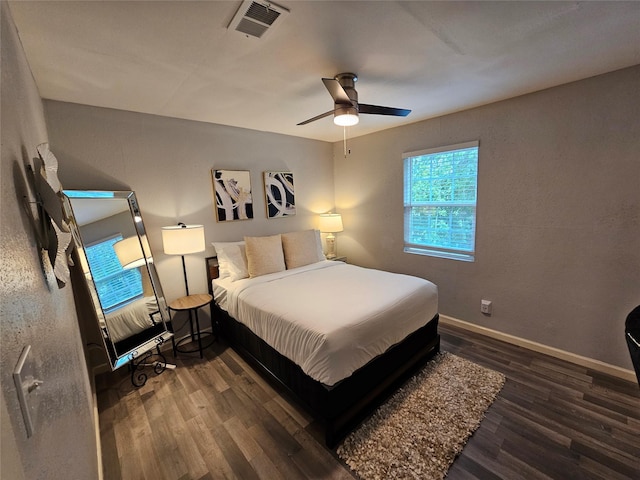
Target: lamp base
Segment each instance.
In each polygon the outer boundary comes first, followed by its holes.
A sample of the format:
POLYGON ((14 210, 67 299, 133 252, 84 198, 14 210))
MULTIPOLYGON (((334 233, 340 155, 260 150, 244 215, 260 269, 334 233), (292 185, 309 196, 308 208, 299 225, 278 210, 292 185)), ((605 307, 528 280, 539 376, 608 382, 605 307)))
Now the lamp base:
POLYGON ((335 234, 331 233, 327 235, 326 239, 327 251, 326 258, 330 260, 334 259, 337 257, 336 250, 336 239, 335 234))

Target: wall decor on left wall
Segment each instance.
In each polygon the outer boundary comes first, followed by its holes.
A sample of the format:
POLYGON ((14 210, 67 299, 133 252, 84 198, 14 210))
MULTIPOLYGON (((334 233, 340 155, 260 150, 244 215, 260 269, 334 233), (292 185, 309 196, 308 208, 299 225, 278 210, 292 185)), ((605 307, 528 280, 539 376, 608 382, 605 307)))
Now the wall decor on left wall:
POLYGON ((245 220, 253 218, 253 206, 251 188, 250 175, 249 171, 226 170, 212 169, 212 182, 213 180, 216 214, 216 218, 218 222, 222 222, 238 220, 245 220))
POLYGON ((42 143, 36 147, 39 157, 34 166, 28 165, 27 169, 33 176, 33 184, 35 192, 35 198, 25 197, 25 209, 30 215, 30 219, 36 236, 36 240, 42 252, 46 251, 49 260, 59 288, 63 288, 70 280, 69 265, 73 264, 70 257, 74 247, 68 221, 69 213, 64 210, 61 197, 62 187, 57 175, 58 167, 58 160, 50 149, 48 143, 42 143))

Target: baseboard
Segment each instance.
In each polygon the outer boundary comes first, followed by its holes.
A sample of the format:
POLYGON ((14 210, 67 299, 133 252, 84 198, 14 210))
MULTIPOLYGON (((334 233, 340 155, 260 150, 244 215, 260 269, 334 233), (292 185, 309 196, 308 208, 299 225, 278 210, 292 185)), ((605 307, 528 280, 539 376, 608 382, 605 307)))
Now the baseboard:
POLYGON ((474 324, 452 317, 446 315, 440 314, 440 322, 446 325, 451 325, 466 330, 477 333, 499 340, 560 359, 603 373, 625 380, 636 383, 637 379, 634 371, 630 370, 569 352, 505 333, 474 324))

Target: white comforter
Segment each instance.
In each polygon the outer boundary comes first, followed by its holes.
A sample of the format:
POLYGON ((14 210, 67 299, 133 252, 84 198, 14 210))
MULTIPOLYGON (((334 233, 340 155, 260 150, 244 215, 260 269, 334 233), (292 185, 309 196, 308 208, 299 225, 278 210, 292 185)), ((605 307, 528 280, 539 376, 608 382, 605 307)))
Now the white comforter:
POLYGON ((326 261, 274 274, 231 282, 215 282, 216 297, 224 301, 222 305, 232 317, 242 322, 271 346, 301 367, 307 375, 327 385, 332 385, 351 375, 354 371, 402 340, 409 334, 429 322, 436 315, 438 301, 436 284, 416 277, 363 268, 334 261, 326 261))
POLYGON ((154 325, 151 319, 150 314, 158 310, 157 299, 153 296, 141 298, 122 307, 106 315, 106 321, 110 338, 114 343, 136 334, 154 325))

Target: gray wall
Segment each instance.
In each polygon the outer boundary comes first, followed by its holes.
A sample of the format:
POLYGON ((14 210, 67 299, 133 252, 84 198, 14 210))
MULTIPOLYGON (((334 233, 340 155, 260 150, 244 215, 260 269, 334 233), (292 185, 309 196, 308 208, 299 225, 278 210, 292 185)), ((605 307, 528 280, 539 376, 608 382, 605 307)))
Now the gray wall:
POLYGON ((490 105, 350 140, 351 154, 344 158, 342 143, 334 145, 336 206, 343 215, 345 232, 338 234, 338 252, 357 264, 417 275, 433 280, 439 287, 441 313, 476 324, 628 369, 631 364, 623 333, 625 316, 640 300, 640 68, 638 66, 490 105), (403 253, 403 172, 402 153, 479 139, 479 159, 476 262, 469 263, 403 253), (487 318, 480 313, 480 299, 493 300, 493 315, 487 318))
POLYGON ((36 145, 48 141, 42 104, 21 46, 6 1, 0 3, 2 76, 1 85, 1 183, 0 234, 2 249, 1 259, 0 304, 1 319, 0 354, 2 400, 0 477, 4 479, 93 479, 98 477, 98 463, 90 384, 80 337, 71 286, 59 290, 48 259, 42 261, 33 230, 22 198, 34 199, 30 175, 25 168, 37 156, 36 145), (27 438, 12 374, 21 352, 25 345, 31 345, 37 376, 45 382, 39 389, 37 413, 33 416, 36 431, 31 438, 27 438))
POLYGON ((179 221, 204 225, 207 243, 206 252, 185 256, 190 293, 207 292, 204 257, 215 254, 210 242, 242 240, 245 235, 263 235, 317 227, 318 214, 334 208, 332 144, 323 142, 238 128, 45 100, 45 110, 52 148, 60 162, 60 179, 66 189, 132 189, 136 193, 165 295, 168 302, 185 294, 180 256, 165 256, 162 249, 161 226, 174 225, 179 221), (212 168, 250 171, 251 176, 254 216, 252 220, 218 223, 213 206, 213 190, 211 172, 212 168), (264 171, 290 171, 294 173, 297 214, 290 218, 267 219, 262 176, 264 171))

